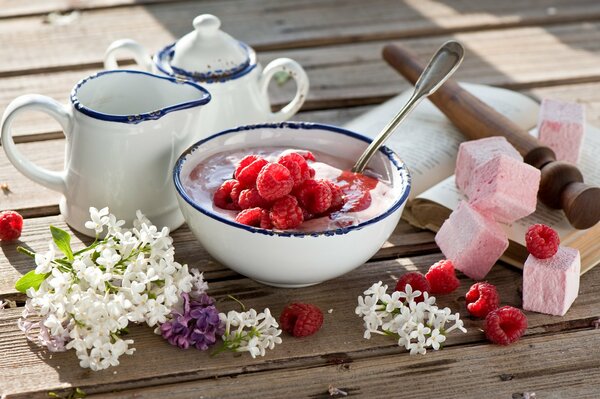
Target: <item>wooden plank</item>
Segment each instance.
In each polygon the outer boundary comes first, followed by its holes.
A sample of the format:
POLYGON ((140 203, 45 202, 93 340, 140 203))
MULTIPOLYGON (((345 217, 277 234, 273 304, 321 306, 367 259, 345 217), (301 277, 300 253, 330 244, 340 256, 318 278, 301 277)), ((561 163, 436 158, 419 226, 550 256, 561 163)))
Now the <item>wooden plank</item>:
POLYGON ((0 19, 28 16, 41 15, 51 13, 68 13, 74 11, 119 7, 124 7, 134 5, 142 5, 156 3, 162 3, 179 0, 52 0, 36 1, 6 0, 0 0, 0 19))
MULTIPOLYGON (((75 232, 69 228, 60 216, 45 217, 25 219, 23 233, 18 242, 4 242, 0 247, 0 299, 5 298, 13 300, 24 300, 24 295, 18 292, 14 288, 15 283, 22 275, 35 268, 34 262, 28 257, 17 252, 17 246, 23 246, 35 252, 45 252, 51 239, 48 226, 52 225, 67 230, 74 238, 72 244, 75 249, 79 249, 91 243, 92 239, 75 232)), ((172 233, 176 254, 177 261, 203 271, 206 279, 210 281, 242 278, 237 273, 218 263, 212 258, 195 238, 189 229, 185 225, 172 233)), ((439 251, 433 239, 433 233, 426 231, 420 231, 404 222, 400 222, 393 234, 373 258, 380 260, 435 252, 439 251)))
MULTIPOLYGON (((137 350, 134 355, 122 357, 121 365, 117 368, 95 373, 78 367, 76 358, 72 352, 50 354, 27 342, 16 326, 21 309, 9 309, 0 313, 0 390, 7 397, 41 397, 50 391, 78 386, 88 393, 100 393, 172 383, 262 371, 323 366, 341 361, 349 362, 386 355, 396 355, 400 370, 403 362, 413 360, 396 345, 395 341, 381 336, 366 341, 362 336, 362 321, 354 313, 356 298, 373 282, 380 280, 393 285, 397 277, 407 270, 425 271, 435 261, 440 260, 440 254, 367 264, 337 279, 315 286, 292 290, 264 286, 247 279, 211 282, 209 293, 217 298, 219 310, 226 311, 238 306, 226 296, 234 295, 249 306, 260 310, 268 306, 275 315, 279 315, 285 304, 292 302, 310 302, 324 309, 325 321, 319 333, 309 339, 295 339, 284 335, 284 342, 264 358, 253 360, 248 356, 238 357, 226 354, 211 358, 208 353, 192 350, 182 351, 170 346, 148 328, 138 327, 131 329, 130 337, 134 339, 137 350), (161 359, 159 366, 155 359, 161 359)), ((581 328, 589 328, 597 317, 598 292, 596 283, 600 277, 600 269, 596 268, 586 274, 581 283, 580 295, 565 318, 528 313, 529 323, 528 336, 581 328)), ((520 306, 521 275, 519 271, 497 265, 487 277, 489 281, 497 286, 502 298, 502 304, 520 306)), ((450 334, 446 347, 485 342, 480 327, 482 321, 465 318, 468 334, 450 334)), ((463 295, 473 281, 460 275, 461 286, 455 293, 438 297, 438 304, 465 314, 463 295)), ((529 347, 528 340, 502 350, 505 354, 529 347)), ((431 358, 419 358, 425 365, 431 358)), ((452 356, 459 356, 457 351, 452 356)))
POLYGON ((600 360, 590 352, 590 348, 600 346, 600 336, 597 331, 588 330, 525 339, 510 348, 490 345, 449 348, 439 352, 428 354, 423 358, 393 355, 315 367, 311 367, 236 375, 187 383, 167 385, 106 394, 101 394, 102 398, 112 399, 168 397, 174 399, 195 397, 210 398, 221 398, 226 391, 228 397, 260 398, 269 397, 305 397, 316 398, 343 397, 343 395, 330 395, 330 385, 345 392, 351 397, 386 398, 401 397, 403 392, 410 392, 410 397, 427 399, 436 397, 469 399, 494 398, 525 398, 525 393, 534 394, 536 398, 596 398, 600 389, 600 360))
MULTIPOLYGON (((152 53, 190 31, 192 16, 203 13, 212 13, 222 17, 224 29, 235 37, 250 44, 260 51, 377 40, 386 40, 428 35, 439 35, 457 31, 499 27, 512 27, 524 24, 597 19, 600 15, 600 4, 592 0, 505 3, 488 0, 475 6, 463 1, 445 4, 415 1, 404 3, 388 0, 373 0, 366 8, 361 0, 339 0, 323 2, 318 0, 300 0, 286 3, 262 1, 217 2, 184 2, 115 8, 82 12, 68 24, 44 23, 44 16, 5 19, 0 27, 0 37, 3 43, 10 43, 0 49, 0 58, 4 60, 0 68, 0 75, 6 76, 84 66, 98 68, 106 48, 114 40, 127 37, 139 40, 152 53)), ((588 43, 594 43, 593 37, 589 37, 588 43)), ((559 27, 548 27, 549 32, 553 30, 559 27)), ((589 34, 597 33, 591 28, 589 34)))
MULTIPOLYGON (((467 56, 456 76, 462 80, 523 89, 534 87, 592 80, 600 80, 600 23, 566 25, 545 30, 540 28, 527 28, 462 34, 457 36, 467 46, 467 56), (522 62, 516 63, 514 58, 517 53, 522 62)), ((311 88, 304 110, 371 104, 377 104, 409 87, 408 83, 386 65, 379 55, 385 41, 370 43, 262 53, 260 58, 263 63, 282 56, 290 56, 304 65, 311 81, 311 88)), ((36 93, 48 95, 65 103, 72 87, 80 79, 92 73, 94 69, 79 70, 0 78, 0 108, 4 108, 13 99, 21 94, 36 93)), ((35 139, 61 137, 57 123, 49 124, 50 118, 39 113, 18 119, 15 126, 16 136, 42 133, 50 135, 18 139, 24 141, 35 139)), ((410 39, 402 42, 417 52, 425 61, 447 37, 442 38, 410 39)), ((275 104, 287 103, 295 87, 291 81, 280 87, 272 87, 271 98, 275 104)), ((582 92, 579 96, 595 95, 596 90, 590 85, 590 90, 582 92)), ((599 114, 590 112, 592 117, 599 114)))

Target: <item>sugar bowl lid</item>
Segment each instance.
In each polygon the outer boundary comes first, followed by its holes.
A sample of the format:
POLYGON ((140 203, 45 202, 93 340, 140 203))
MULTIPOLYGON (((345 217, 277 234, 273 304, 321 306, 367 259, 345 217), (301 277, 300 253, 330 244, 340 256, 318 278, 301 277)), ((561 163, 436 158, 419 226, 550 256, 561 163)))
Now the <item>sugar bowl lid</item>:
POLYGON ((204 80, 221 79, 235 75, 248 68, 251 62, 253 50, 243 43, 235 39, 220 29, 221 23, 219 18, 210 14, 204 14, 196 17, 193 21, 194 30, 184 36, 173 45, 170 66, 176 74, 187 76, 200 81, 204 80))

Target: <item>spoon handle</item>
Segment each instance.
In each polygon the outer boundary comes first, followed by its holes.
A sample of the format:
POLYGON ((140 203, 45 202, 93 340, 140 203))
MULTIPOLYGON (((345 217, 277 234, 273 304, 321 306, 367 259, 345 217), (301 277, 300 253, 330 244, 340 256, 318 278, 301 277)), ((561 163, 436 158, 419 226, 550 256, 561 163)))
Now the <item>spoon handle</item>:
POLYGON ((388 123, 362 154, 352 169, 353 173, 362 173, 371 158, 395 130, 396 128, 420 102, 424 98, 432 94, 451 76, 461 63, 464 55, 464 50, 461 44, 455 41, 448 41, 439 48, 423 71, 416 83, 414 90, 410 98, 394 118, 388 123))

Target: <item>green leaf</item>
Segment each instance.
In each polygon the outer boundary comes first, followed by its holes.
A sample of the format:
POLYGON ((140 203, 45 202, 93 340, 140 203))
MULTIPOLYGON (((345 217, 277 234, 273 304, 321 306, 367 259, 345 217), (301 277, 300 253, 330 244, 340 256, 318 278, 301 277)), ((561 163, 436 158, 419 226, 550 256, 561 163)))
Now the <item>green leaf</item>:
POLYGON ((281 86, 285 84, 291 77, 290 73, 286 71, 279 71, 274 74, 274 79, 278 86, 281 86))
POLYGON ((69 261, 73 261, 74 259, 73 251, 72 251, 70 243, 71 238, 69 234, 65 231, 61 229, 51 225, 50 228, 53 239, 55 244, 60 251, 66 256, 69 261))
POLYGON ((32 270, 24 275, 16 282, 15 287, 20 293, 25 293, 27 289, 32 287, 35 290, 37 290, 41 284, 51 273, 39 274, 35 273, 35 270, 32 270))
POLYGON ((18 246, 17 249, 17 251, 30 257, 35 258, 35 253, 31 251, 24 247, 20 246, 18 246))

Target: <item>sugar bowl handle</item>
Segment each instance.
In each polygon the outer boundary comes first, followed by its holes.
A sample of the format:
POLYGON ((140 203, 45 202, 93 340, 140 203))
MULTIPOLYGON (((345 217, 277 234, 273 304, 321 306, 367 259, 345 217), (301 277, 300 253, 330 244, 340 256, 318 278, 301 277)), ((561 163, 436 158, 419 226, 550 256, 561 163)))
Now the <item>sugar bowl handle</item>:
POLYGON ((107 49, 104 56, 104 68, 108 70, 117 69, 119 68, 116 57, 117 53, 127 53, 132 55, 136 63, 144 70, 148 72, 152 72, 152 61, 145 48, 135 41, 130 39, 121 39, 113 42, 107 49))
POLYGON ((0 138, 2 146, 10 162, 25 176, 35 182, 55 191, 65 194, 66 190, 65 175, 64 171, 52 171, 41 167, 35 164, 24 156, 18 149, 13 140, 11 126, 13 121, 18 115, 27 111, 40 111, 49 115, 59 122, 68 141, 72 126, 72 116, 69 109, 51 98, 45 96, 33 94, 20 96, 11 102, 6 109, 2 118, 0 138))
POLYGON ((289 119, 298 112, 306 99, 309 88, 309 82, 307 74, 301 66, 294 60, 287 58, 279 58, 269 63, 264 69, 260 81, 260 87, 262 95, 268 98, 268 87, 269 83, 276 73, 281 72, 287 72, 296 82, 296 93, 293 99, 279 111, 271 113, 270 118, 272 122, 281 122, 289 119))

